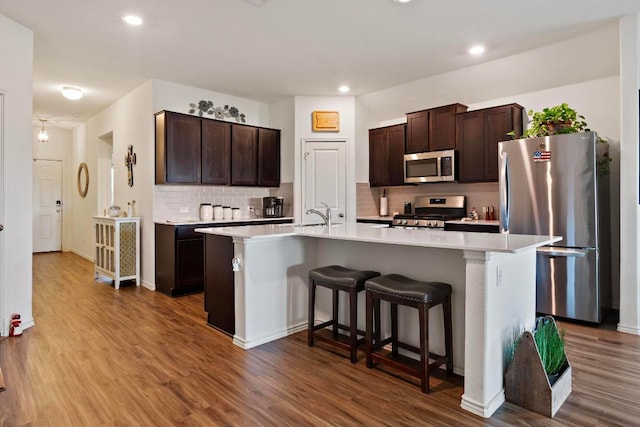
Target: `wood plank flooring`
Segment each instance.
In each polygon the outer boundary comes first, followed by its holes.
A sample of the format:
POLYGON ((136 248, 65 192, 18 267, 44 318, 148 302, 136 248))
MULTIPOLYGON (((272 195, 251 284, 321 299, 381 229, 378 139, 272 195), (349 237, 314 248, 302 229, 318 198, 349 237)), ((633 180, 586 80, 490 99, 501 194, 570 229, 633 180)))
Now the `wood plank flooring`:
POLYGON ((366 369, 363 356, 355 366, 342 354, 321 343, 309 349, 304 332, 246 351, 232 345, 230 338, 206 325, 202 293, 175 299, 127 284, 117 291, 107 282, 94 281, 91 263, 69 252, 34 255, 33 307, 36 325, 21 336, 0 341, 0 363, 8 389, 0 394, 0 425, 93 426, 97 425, 188 426, 337 425, 477 426, 536 425, 562 426, 639 425, 640 415, 640 338, 614 331, 564 323, 569 357, 573 367, 573 392, 553 420, 506 403, 492 418, 485 420, 460 409, 461 383, 431 379, 432 395, 422 395, 415 379, 391 375, 380 369, 366 369))

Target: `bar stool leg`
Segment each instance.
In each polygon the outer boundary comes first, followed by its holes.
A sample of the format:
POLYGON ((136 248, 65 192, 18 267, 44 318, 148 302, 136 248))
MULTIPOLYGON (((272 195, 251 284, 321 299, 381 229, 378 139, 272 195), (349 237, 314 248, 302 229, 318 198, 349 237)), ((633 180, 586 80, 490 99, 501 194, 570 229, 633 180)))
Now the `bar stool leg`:
POLYGON ((373 327, 373 319, 372 292, 366 290, 366 319, 365 342, 366 344, 365 348, 366 360, 366 364, 367 368, 372 368, 372 343, 374 332, 372 329, 373 327))
POLYGON ((357 299, 357 291, 354 289, 349 291, 350 309, 350 326, 349 324, 350 332, 350 353, 351 363, 356 363, 357 361, 357 299))
POLYGON ((429 394, 429 317, 428 308, 426 304, 420 304, 418 310, 419 310, 420 348, 420 363, 421 387, 423 393, 429 394))
POLYGON ((337 290, 333 290, 333 300, 332 309, 333 331, 333 335, 334 339, 337 339, 338 335, 338 323, 339 301, 339 291, 337 290))
POLYGON ((381 340, 381 334, 380 303, 380 299, 375 299, 373 302, 374 315, 373 338, 375 344, 374 347, 376 350, 380 348, 379 347, 381 340))
POLYGON ((396 303, 390 303, 391 307, 391 322, 392 354, 397 357, 398 354, 398 307, 396 303))
POLYGON ((312 347, 314 344, 314 340, 313 333, 314 335, 315 317, 315 299, 316 287, 315 283, 312 279, 310 282, 309 295, 308 320, 308 346, 312 347))
POLYGON ((451 302, 451 298, 452 297, 448 296, 443 304, 444 325, 445 331, 445 348, 447 360, 446 368, 447 376, 453 376, 453 365, 452 342, 452 321, 451 302))

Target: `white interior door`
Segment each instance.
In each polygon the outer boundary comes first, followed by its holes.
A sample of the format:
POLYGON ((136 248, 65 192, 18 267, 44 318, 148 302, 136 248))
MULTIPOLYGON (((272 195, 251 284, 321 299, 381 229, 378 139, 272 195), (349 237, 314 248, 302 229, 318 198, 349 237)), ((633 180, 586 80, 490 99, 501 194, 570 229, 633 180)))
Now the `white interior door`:
POLYGON ((62 162, 57 160, 34 160, 33 173, 33 252, 42 252, 61 251, 62 221, 62 162))
POLYGON ((346 141, 340 141, 305 140, 302 152, 303 158, 302 164, 303 188, 302 224, 322 223, 322 219, 318 215, 312 214, 307 215, 306 211, 312 208, 324 213, 326 209, 322 203, 328 204, 331 209, 333 223, 344 223, 346 215, 346 141))

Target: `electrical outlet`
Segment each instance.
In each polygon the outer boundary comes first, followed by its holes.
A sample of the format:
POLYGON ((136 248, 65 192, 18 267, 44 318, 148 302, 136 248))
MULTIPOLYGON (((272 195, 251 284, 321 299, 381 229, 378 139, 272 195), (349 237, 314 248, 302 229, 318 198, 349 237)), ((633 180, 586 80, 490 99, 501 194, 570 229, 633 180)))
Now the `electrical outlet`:
POLYGON ((189 208, 187 207, 180 207, 179 210, 180 213, 187 213, 189 212, 189 208))
POLYGON ((503 277, 502 268, 501 266, 497 266, 497 287, 502 286, 503 282, 503 277))

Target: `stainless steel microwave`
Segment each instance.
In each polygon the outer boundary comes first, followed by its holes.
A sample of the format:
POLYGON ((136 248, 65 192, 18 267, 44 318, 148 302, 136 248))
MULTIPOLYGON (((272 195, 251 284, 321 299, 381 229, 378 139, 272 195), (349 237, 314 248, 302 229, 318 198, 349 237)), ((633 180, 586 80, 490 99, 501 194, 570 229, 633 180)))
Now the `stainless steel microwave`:
POLYGON ((445 150, 441 151, 428 152, 404 155, 404 183, 445 182, 456 181, 456 154, 455 150, 445 150))

